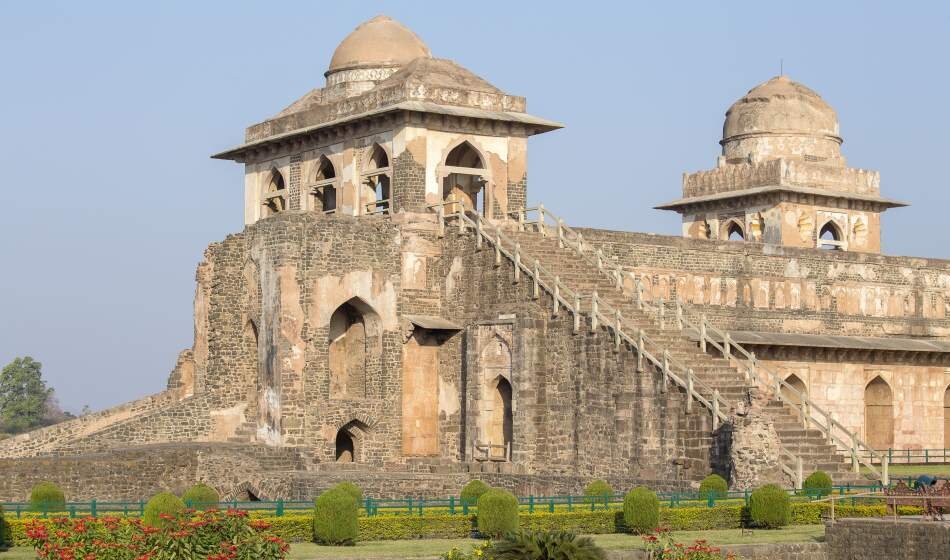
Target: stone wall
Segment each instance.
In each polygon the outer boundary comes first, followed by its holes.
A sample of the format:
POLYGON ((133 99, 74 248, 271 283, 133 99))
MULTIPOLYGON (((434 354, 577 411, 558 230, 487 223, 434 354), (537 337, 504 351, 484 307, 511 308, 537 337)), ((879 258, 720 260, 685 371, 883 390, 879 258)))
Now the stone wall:
POLYGON ((928 560, 947 557, 950 546, 950 527, 947 523, 927 522, 919 520, 895 520, 886 519, 845 519, 826 526, 826 537, 829 556, 832 560, 861 560, 872 558, 914 560, 928 560))

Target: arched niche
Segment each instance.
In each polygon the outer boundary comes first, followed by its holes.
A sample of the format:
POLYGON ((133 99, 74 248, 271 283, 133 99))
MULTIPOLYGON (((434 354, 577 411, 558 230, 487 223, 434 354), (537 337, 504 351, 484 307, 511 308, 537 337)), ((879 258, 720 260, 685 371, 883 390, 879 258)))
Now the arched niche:
POLYGON ((792 374, 784 380, 792 389, 785 386, 782 387, 782 393, 787 401, 796 405, 801 403, 801 395, 807 395, 807 389, 803 380, 796 375, 792 374))
POLYGON ((894 446, 894 422, 893 393, 887 382, 878 375, 871 382, 866 385, 864 393, 865 409, 865 431, 867 444, 874 449, 888 449, 894 446))
POLYGON ((487 441, 492 447, 491 458, 507 457, 507 451, 512 442, 513 436, 512 395, 512 387, 507 378, 499 376, 492 381, 491 398, 491 408, 487 431, 487 441), (493 447, 499 445, 503 447, 493 447))
POLYGON ((373 365, 379 363, 380 341, 380 323, 378 314, 367 304, 359 298, 352 298, 338 307, 331 315, 328 332, 328 352, 329 392, 330 398, 366 398, 367 372, 373 370, 373 365))

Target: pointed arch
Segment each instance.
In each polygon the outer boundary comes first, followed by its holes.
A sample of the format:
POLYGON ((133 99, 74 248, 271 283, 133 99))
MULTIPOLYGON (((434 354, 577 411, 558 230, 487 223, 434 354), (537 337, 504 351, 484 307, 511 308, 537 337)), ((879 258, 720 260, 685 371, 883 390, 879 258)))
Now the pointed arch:
POLYGON ((468 140, 462 140, 453 148, 448 153, 445 159, 445 165, 456 167, 470 168, 475 169, 485 169, 485 161, 479 150, 468 140))
POLYGON ((818 247, 822 249, 833 250, 840 250, 844 248, 844 238, 841 227, 833 220, 828 220, 823 224, 819 230, 818 239, 818 247))
POLYGON ((331 398, 366 398, 367 372, 371 369, 371 364, 380 362, 378 354, 380 348, 379 337, 380 331, 378 314, 367 304, 359 298, 354 297, 337 307, 330 318, 328 333, 329 391, 331 398))
POLYGON ((492 388, 491 395, 492 399, 487 434, 487 443, 492 446, 490 453, 491 458, 507 458, 507 451, 513 439, 512 390, 511 382, 505 377, 499 374, 491 383, 492 388))
POLYGON ((313 192, 315 199, 315 205, 316 209, 328 214, 335 213, 337 206, 337 178, 335 168, 329 158, 322 153, 314 165, 314 174, 312 178, 313 192))
POLYGON ((722 231, 721 238, 731 241, 742 241, 746 240, 746 234, 743 226, 736 218, 727 220, 722 227, 722 231))
POLYGON ((372 145, 366 153, 366 157, 361 174, 363 189, 361 197, 363 212, 368 214, 385 213, 390 210, 392 201, 391 184, 391 159, 389 154, 383 146, 377 142, 372 145))
POLYGON ((343 463, 362 462, 363 452, 363 446, 368 428, 366 424, 358 420, 352 420, 339 428, 336 434, 334 442, 334 455, 335 461, 343 463))
POLYGON ((784 386, 782 388, 782 393, 786 400, 796 405, 801 404, 801 395, 807 395, 807 388, 803 380, 795 374, 790 374, 785 380, 786 383, 791 386, 792 390, 784 386))
POLYGON ((272 167, 269 174, 265 188, 263 198, 263 204, 267 215, 272 215, 286 210, 287 206, 287 200, 286 195, 287 191, 284 177, 276 167, 272 167))
POLYGON ((892 448, 894 444, 894 422, 893 393, 889 385, 879 374, 867 384, 864 391, 865 409, 865 434, 868 445, 874 449, 885 449, 892 448))

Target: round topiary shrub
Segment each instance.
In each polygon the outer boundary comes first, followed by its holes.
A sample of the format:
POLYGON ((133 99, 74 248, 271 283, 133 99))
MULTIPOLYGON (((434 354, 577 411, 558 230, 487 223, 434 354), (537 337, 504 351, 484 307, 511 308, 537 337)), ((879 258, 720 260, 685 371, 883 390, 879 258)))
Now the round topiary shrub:
POLYGON ((724 478, 717 474, 711 474, 702 480, 699 490, 700 496, 703 499, 707 499, 711 496, 715 499, 723 498, 727 496, 728 490, 728 483, 724 478))
POLYGON ((172 493, 166 492, 162 492, 152 497, 145 506, 142 520, 145 525, 158 528, 164 526, 168 520, 161 518, 162 515, 177 517, 185 509, 185 505, 183 501, 172 493))
POLYGON ((218 492, 213 488, 202 483, 198 483, 187 490, 183 493, 181 499, 189 507, 198 509, 205 508, 216 507, 220 499, 218 492))
POLYGON ((593 496, 600 497, 613 495, 614 491, 610 484, 603 480, 598 479, 591 482, 584 488, 584 496, 593 496))
POLYGON ((460 495, 462 501, 470 505, 474 505, 480 496, 491 489, 487 484, 477 479, 473 479, 466 484, 463 488, 460 495))
POLYGON ((818 470, 812 473, 803 481, 803 489, 808 496, 816 498, 823 497, 830 494, 832 490, 833 482, 830 476, 823 471, 818 470))
POLYGON ((624 522, 631 532, 645 534, 655 529, 659 523, 659 501, 655 493, 649 489, 641 486, 629 492, 624 499, 623 514, 624 522))
POLYGON ((494 538, 498 538, 510 532, 517 530, 519 524, 518 513, 519 505, 516 497, 505 489, 490 489, 477 499, 477 525, 479 533, 494 538))
POLYGON ((790 501, 788 493, 777 485, 769 484, 757 489, 751 494, 749 504, 749 517, 753 526, 767 528, 778 528, 788 524, 790 515, 790 501))
POLYGON ((346 481, 338 484, 334 487, 342 490, 346 492, 352 496, 357 502, 358 506, 363 503, 363 496, 362 489, 357 485, 351 482, 346 481))
POLYGON ((355 544, 358 534, 358 506, 356 500, 346 489, 334 487, 320 495, 315 501, 314 522, 314 536, 316 541, 321 544, 338 546, 355 544))
POLYGON ((50 482, 42 482, 35 485, 31 490, 30 501, 31 508, 36 510, 49 512, 54 511, 61 511, 65 510, 65 496, 63 490, 56 485, 50 482))

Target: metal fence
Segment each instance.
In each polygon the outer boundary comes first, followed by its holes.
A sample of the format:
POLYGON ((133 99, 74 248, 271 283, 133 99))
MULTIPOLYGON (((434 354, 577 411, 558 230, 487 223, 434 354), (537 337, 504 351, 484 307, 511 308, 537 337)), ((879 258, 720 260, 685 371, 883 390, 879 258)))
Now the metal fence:
MULTIPOLYGON (((87 502, 67 502, 64 507, 34 507, 28 503, 16 502, 0 504, 6 514, 17 517, 91 517, 109 516, 138 517, 144 514, 146 501, 129 502, 92 500, 87 502)), ((361 514, 366 516, 443 514, 448 515, 471 515, 477 512, 475 500, 466 500, 456 497, 434 499, 412 498, 388 499, 366 498, 361 503, 361 514)), ((516 498, 523 513, 622 510, 624 494, 600 496, 580 496, 570 495, 548 496, 523 496, 516 498)), ((186 503, 186 507, 198 509, 236 509, 278 517, 313 510, 314 501, 277 500, 271 501, 228 501, 213 503, 186 503)), ((701 496, 698 491, 680 492, 658 493, 660 504, 671 508, 684 507, 714 507, 718 505, 748 505, 751 491, 717 493, 701 496)), ((832 492, 839 496, 882 490, 880 485, 856 486, 858 485, 834 486, 832 492)), ((822 498, 822 492, 806 490, 787 490, 794 500, 807 501, 822 498)))
MULTIPOLYGON (((950 464, 950 448, 920 449, 882 449, 876 451, 882 456, 887 456, 889 464, 950 464)), ((880 462, 878 458, 868 457, 872 461, 880 462)))

